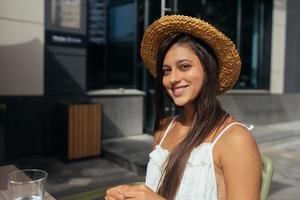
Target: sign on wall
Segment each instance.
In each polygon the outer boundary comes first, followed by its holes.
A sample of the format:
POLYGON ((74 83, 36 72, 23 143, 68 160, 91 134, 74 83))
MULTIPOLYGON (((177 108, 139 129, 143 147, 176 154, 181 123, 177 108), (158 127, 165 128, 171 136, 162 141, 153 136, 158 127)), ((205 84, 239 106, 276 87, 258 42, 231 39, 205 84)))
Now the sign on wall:
POLYGON ((46 45, 57 46, 71 47, 80 48, 86 48, 86 18, 87 0, 51 0, 46 2, 46 32, 45 37, 46 41, 46 45))
POLYGON ((71 28, 80 29, 81 25, 81 0, 52 0, 51 5, 51 23, 56 26, 68 28, 71 28))

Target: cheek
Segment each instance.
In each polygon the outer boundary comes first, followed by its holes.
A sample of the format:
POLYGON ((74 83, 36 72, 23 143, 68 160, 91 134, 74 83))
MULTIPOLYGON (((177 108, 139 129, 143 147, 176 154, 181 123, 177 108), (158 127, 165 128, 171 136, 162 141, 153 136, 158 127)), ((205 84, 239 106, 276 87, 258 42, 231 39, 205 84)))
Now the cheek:
POLYGON ((163 88, 167 94, 171 97, 172 95, 172 93, 170 89, 171 86, 170 85, 168 78, 163 78, 162 83, 163 88))
POLYGON ((166 89, 168 85, 168 81, 167 78, 164 77, 162 80, 162 84, 165 89, 166 89))
POLYGON ((200 75, 202 76, 196 76, 192 79, 195 81, 193 81, 195 84, 195 88, 196 92, 200 92, 200 91, 202 88, 204 84, 204 76, 200 75))

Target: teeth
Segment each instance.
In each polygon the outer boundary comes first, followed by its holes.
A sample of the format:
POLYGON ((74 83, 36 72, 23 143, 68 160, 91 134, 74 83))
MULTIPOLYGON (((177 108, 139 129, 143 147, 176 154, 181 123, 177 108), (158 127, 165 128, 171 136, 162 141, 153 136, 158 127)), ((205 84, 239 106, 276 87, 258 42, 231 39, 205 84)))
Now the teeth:
POLYGON ((186 87, 179 87, 181 88, 177 88, 173 89, 173 95, 176 97, 181 96, 184 92, 184 88, 186 87))

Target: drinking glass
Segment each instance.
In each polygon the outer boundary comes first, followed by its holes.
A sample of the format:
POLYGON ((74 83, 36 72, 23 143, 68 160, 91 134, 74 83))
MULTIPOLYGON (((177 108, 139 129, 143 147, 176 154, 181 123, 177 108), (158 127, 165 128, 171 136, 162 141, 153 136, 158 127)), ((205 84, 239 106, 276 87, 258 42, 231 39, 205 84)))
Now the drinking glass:
POLYGON ((45 188, 46 180, 48 175, 45 171, 37 169, 27 169, 25 170, 20 170, 13 172, 8 175, 8 191, 9 199, 12 200, 43 200, 45 188))

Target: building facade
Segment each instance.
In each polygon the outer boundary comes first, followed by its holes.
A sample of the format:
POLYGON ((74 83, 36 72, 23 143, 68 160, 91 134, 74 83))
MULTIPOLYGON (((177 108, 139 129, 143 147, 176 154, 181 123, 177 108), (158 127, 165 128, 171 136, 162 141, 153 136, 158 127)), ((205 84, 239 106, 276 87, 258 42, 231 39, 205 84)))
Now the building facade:
MULTIPOLYGON (((242 60, 242 69, 240 79, 233 90, 220 99, 224 106, 242 121, 258 124, 300 119, 300 109, 298 105, 300 86, 298 80, 300 59, 298 55, 300 43, 298 35, 300 29, 298 12, 300 5, 297 0, 256 0, 252 1, 240 0, 189 0, 185 1, 173 0, 152 1, 148 0, 53 0, 46 1, 34 0, 23 2, 15 0, 2 0, 0 8, 0 101, 7 105, 7 111, 1 114, 1 122, 5 128, 2 133, 5 146, 3 149, 7 158, 38 154, 52 154, 55 149, 55 130, 56 106, 60 101, 75 102, 98 102, 104 106, 104 128, 114 130, 116 136, 146 132, 152 133, 154 114, 153 110, 154 80, 144 67, 139 54, 139 47, 145 28, 160 16, 170 14, 183 14, 201 18, 213 24, 232 39, 239 50, 242 60), (128 113, 116 116, 115 112, 128 113), (19 146, 15 149, 12 144, 19 146)), ((174 113, 174 108, 170 106, 165 109, 174 113)), ((103 134, 109 139, 110 132, 103 134)))

